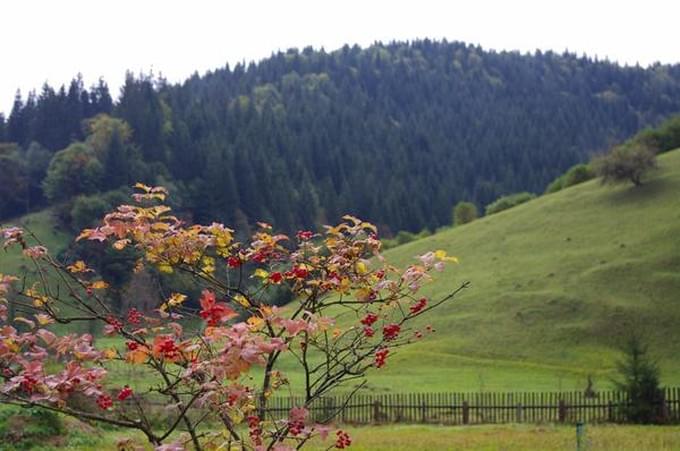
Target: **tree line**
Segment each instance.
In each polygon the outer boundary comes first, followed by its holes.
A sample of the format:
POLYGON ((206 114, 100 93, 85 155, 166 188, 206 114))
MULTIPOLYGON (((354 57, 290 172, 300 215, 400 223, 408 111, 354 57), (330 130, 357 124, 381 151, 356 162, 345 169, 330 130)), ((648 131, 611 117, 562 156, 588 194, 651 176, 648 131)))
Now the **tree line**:
POLYGON ((573 165, 680 110, 680 65, 626 66, 567 53, 539 52, 528 54, 489 51, 460 42, 422 40, 410 42, 377 43, 369 47, 345 46, 333 52, 308 48, 277 53, 257 63, 229 65, 174 85, 153 76, 128 74, 117 101, 113 101, 104 80, 86 90, 79 77, 57 90, 45 84, 40 94, 18 95, 8 118, 0 117, 0 195, 0 219, 52 204, 60 205, 69 221, 76 202, 80 202, 80 222, 87 222, 89 210, 104 210, 105 196, 135 181, 165 185, 180 195, 175 205, 196 221, 217 220, 244 230, 260 219, 290 231, 330 222, 350 211, 373 222, 386 232, 432 230, 450 222, 451 207, 463 199, 483 208, 503 194, 544 191, 546 185, 573 165))

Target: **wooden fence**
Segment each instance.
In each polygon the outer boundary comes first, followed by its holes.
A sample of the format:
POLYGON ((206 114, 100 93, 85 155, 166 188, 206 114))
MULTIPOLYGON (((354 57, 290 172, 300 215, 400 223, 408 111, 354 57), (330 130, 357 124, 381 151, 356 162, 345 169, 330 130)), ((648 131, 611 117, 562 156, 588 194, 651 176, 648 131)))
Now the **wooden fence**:
MULTIPOLYGON (((421 393, 407 394, 355 395, 348 399, 342 396, 327 397, 316 400, 309 408, 313 421, 325 421, 331 417, 337 422, 360 424, 385 423, 429 423, 458 425, 471 424, 516 423, 572 423, 625 422, 623 408, 629 403, 625 393, 614 391, 600 391, 593 397, 586 397, 583 392, 513 393, 421 393)), ((663 399, 659 407, 660 414, 666 422, 680 422, 680 387, 663 389, 663 399)), ((268 404, 268 415, 274 418, 286 418, 291 407, 304 405, 303 398, 290 397, 286 398, 273 397, 268 404)))

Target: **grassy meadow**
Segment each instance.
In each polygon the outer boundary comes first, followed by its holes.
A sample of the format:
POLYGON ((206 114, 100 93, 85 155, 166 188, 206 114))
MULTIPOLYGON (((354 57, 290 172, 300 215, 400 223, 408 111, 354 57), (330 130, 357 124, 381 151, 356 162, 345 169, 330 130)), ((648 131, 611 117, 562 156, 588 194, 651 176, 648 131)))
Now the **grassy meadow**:
MULTIPOLYGON (((490 425, 484 426, 450 427, 415 425, 396 425, 392 426, 382 426, 346 427, 353 440, 350 449, 356 451, 434 451, 457 450, 487 451, 554 450, 573 450, 576 446, 576 435, 574 426, 536 425, 490 425)), ((585 443, 588 450, 629 451, 661 451, 680 450, 680 427, 676 426, 587 425, 585 431, 585 443)), ((83 451, 94 451, 115 449, 120 440, 131 438, 139 445, 144 445, 143 449, 151 451, 151 447, 145 444, 142 436, 114 430, 94 430, 85 424, 70 422, 67 436, 34 449, 44 451, 60 449, 83 451)), ((327 450, 332 438, 327 442, 314 441, 304 448, 313 451, 327 450)), ((0 450, 11 450, 0 444, 0 450)))
POLYGON ((472 283, 468 290, 426 320, 434 326, 437 332, 423 341, 398 352, 385 368, 372 372, 369 387, 377 392, 430 391, 504 391, 583 390, 588 373, 593 375, 596 388, 609 388, 619 354, 617 347, 633 328, 648 337, 650 348, 662 368, 662 382, 669 385, 680 384, 680 328, 676 327, 680 320, 680 150, 659 156, 659 166, 638 189, 631 185, 601 186, 596 179, 478 220, 396 248, 385 253, 389 260, 401 267, 426 250, 442 249, 460 258, 460 264, 451 266, 423 291, 434 299, 444 296, 466 279, 472 283))

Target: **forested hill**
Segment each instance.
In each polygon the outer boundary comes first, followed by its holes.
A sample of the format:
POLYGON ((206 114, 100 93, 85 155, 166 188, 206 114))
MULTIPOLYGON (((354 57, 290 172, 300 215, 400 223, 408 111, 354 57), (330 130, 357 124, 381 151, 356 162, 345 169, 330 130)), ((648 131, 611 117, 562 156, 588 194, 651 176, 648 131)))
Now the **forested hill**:
MULTIPOLYGON (((109 190, 142 179, 148 183, 161 182, 182 193, 181 204, 200 221, 218 220, 237 225, 264 219, 286 230, 334 220, 349 211, 392 231, 429 229, 450 222, 451 206, 461 199, 484 205, 500 195, 518 191, 542 192, 549 182, 573 164, 680 109, 680 66, 626 67, 570 54, 491 52, 465 44, 424 40, 410 43, 377 44, 365 49, 347 46, 332 52, 309 50, 280 52, 258 63, 223 68, 174 86, 156 78, 129 76, 117 103, 112 103, 103 83, 89 91, 76 79, 68 90, 47 87, 24 102, 19 97, 9 118, 0 120, 0 141, 17 141, 21 148, 12 152, 13 162, 47 147, 49 154, 62 149, 74 140, 84 140, 84 147, 96 145, 79 122, 92 114, 108 113, 129 123, 133 133, 111 140, 87 155, 102 167, 68 196, 109 190)), ((39 191, 45 168, 27 169, 31 205, 46 203, 39 191)), ((6 216, 20 212, 27 202, 17 200, 0 213, 6 216)), ((0 172, 10 164, 0 159, 0 172)))

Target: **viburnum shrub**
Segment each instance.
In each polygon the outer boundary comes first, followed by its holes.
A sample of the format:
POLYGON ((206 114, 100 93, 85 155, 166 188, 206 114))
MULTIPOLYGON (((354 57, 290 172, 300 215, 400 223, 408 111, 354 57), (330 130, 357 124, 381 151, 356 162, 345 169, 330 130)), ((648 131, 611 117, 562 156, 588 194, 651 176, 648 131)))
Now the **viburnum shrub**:
MULTIPOLYGON (((136 184, 135 205, 122 205, 104 217, 100 227, 84 230, 77 239, 99 242, 116 250, 134 248, 139 257, 135 270, 150 266, 161 273, 188 273, 202 292, 196 304, 184 293, 169 293, 154 311, 116 311, 107 300, 108 284, 82 261, 61 263, 23 229, 12 227, 1 229, 5 248, 18 245, 37 271, 36 283, 18 283, 16 276, 0 275, 0 397, 1 402, 42 408, 77 417, 141 431, 157 450, 208 449, 289 450, 302 448, 312 436, 328 437, 331 422, 342 408, 313 423, 308 410, 314 401, 346 382, 364 379, 369 368, 386 366, 390 350, 419 339, 424 333, 409 327, 411 321, 454 297, 466 283, 438 301, 415 296, 423 283, 430 281, 432 270, 442 270, 445 261, 456 260, 442 251, 428 252, 402 271, 387 264, 380 254, 381 245, 375 226, 348 215, 341 224, 317 233, 301 230, 291 240, 263 222, 248 244, 235 242, 232 230, 221 224, 189 225, 172 215, 165 205, 166 189, 136 184), (289 392, 304 393, 304 402, 290 410, 287 419, 276 420, 267 409, 268 399, 289 382, 276 365, 287 354, 304 375, 302 387, 288 387, 289 392), (51 323, 101 322, 104 333, 119 338, 113 347, 97 348, 91 334, 59 333, 51 323), (122 365, 143 366, 151 376, 145 387, 108 383, 106 374, 122 365), (161 425, 149 419, 144 399, 152 397, 165 399, 168 422, 161 425), (295 301, 282 309, 267 304, 269 290, 290 289, 295 301), (8 323, 8 297, 20 315, 8 323)), ((351 439, 345 431, 336 431, 336 448, 350 447, 351 439)))

